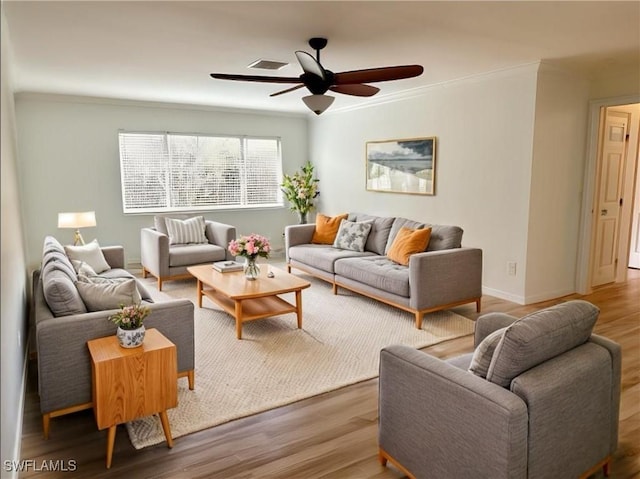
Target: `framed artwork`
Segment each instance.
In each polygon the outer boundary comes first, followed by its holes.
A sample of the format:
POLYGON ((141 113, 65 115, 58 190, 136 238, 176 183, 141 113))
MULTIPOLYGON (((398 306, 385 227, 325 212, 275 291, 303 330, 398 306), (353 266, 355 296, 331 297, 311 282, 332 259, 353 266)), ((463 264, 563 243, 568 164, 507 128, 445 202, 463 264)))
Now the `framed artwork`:
POLYGON ((436 137, 419 138, 376 141, 366 142, 366 190, 373 191, 428 195, 435 195, 436 137))

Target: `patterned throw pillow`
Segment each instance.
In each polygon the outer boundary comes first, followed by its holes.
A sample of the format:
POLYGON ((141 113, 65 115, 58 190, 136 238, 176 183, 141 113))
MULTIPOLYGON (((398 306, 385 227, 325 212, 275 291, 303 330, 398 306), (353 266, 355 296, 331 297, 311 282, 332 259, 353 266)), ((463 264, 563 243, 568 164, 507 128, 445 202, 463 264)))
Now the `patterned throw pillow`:
POLYGON ((368 237, 372 227, 372 222, 352 222, 343 219, 340 224, 333 246, 335 248, 345 249, 359 252, 363 252, 368 237))
POLYGON ((198 216, 183 220, 166 217, 165 220, 170 242, 170 244, 198 244, 209 243, 205 234, 206 223, 203 216, 198 216))

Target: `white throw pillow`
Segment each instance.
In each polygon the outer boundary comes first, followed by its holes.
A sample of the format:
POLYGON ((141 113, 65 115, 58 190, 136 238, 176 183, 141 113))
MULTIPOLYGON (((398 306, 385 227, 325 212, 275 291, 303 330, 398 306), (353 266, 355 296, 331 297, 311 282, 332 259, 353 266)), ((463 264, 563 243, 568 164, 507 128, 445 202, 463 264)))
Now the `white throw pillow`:
POLYGON ((367 239, 372 227, 372 221, 354 222, 342 219, 338 231, 332 247, 336 248, 345 249, 359 252, 363 252, 367 239))
POLYGON ((77 246, 72 246, 68 245, 64 246, 65 252, 71 261, 84 261, 98 274, 111 269, 104 256, 97 240, 94 240, 88 244, 77 246))
POLYGON ((198 216, 183 220, 172 218, 165 218, 166 225, 170 241, 170 244, 198 244, 209 243, 205 234, 206 223, 203 216, 198 216))

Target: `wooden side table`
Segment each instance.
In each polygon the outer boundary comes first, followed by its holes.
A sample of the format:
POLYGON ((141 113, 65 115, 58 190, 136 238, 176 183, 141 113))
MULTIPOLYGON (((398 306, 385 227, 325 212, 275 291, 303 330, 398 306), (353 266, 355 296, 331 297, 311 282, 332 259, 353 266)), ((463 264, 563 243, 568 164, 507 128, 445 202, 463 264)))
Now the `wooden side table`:
POLYGON ((143 345, 137 348, 129 349, 120 346, 116 336, 111 336, 88 341, 92 364, 92 385, 94 413, 99 430, 108 428, 106 468, 111 467, 117 425, 142 417, 158 413, 169 448, 174 447, 166 410, 177 406, 177 347, 156 329, 148 329, 146 333, 143 345))

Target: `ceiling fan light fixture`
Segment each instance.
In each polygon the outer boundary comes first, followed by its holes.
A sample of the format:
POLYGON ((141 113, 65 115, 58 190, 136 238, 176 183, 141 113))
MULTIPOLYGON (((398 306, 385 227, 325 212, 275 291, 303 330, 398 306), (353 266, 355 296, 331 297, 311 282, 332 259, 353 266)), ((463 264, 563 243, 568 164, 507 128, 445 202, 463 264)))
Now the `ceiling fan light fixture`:
MULTIPOLYGON (((307 52, 300 50, 296 51, 295 55, 303 71, 298 77, 288 76, 227 74, 221 73, 211 73, 210 76, 215 79, 286 84, 294 85, 269 95, 273 97, 306 87, 311 95, 302 98, 307 107, 317 115, 322 114, 334 102, 334 97, 325 95, 328 90, 341 94, 362 97, 371 97, 381 90, 367 83, 382 82, 411 78, 421 75, 425 69, 420 65, 402 65, 354 70, 335 73, 324 68, 320 62, 320 52, 327 44, 327 38, 315 37, 309 40, 309 45, 317 52, 315 57, 307 52)), ((274 61, 261 59, 252 63, 249 68, 259 68, 276 69, 282 64, 274 61)))
POLYGON ((302 98, 307 107, 317 115, 319 115, 329 108, 335 99, 334 97, 328 95, 320 94, 315 94, 313 95, 309 95, 302 98))

